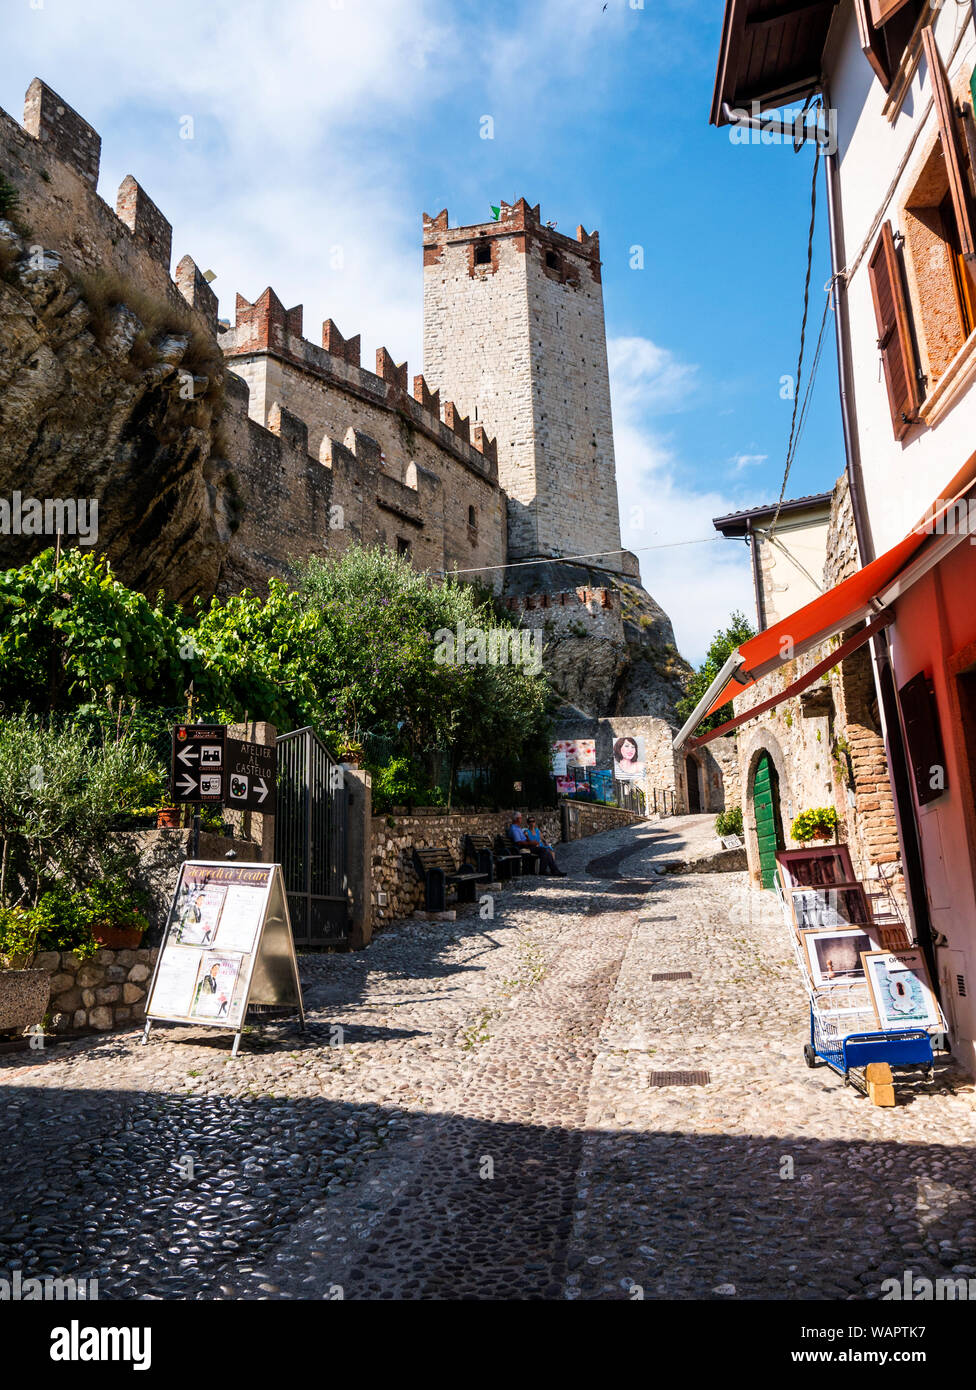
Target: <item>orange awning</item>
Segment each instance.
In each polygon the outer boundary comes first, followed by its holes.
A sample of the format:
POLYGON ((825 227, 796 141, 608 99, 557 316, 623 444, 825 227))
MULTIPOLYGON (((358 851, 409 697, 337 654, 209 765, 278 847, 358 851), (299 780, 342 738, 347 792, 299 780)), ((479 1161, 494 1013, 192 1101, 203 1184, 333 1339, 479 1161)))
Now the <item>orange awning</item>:
POLYGON ((844 581, 740 646, 741 665, 701 717, 708 717, 741 692, 784 663, 811 650, 838 633, 881 612, 883 597, 887 603, 897 596, 897 582, 927 542, 934 561, 968 535, 968 511, 962 501, 971 486, 971 479, 950 499, 936 498, 915 528, 892 548, 844 581), (960 504, 964 507, 961 517, 955 510, 960 504), (944 520, 951 513, 951 524, 944 520))
POLYGON ((772 670, 876 612, 876 601, 927 540, 926 534, 913 532, 866 567, 782 620, 741 645, 739 650, 744 662, 737 676, 729 681, 705 714, 710 716, 733 698, 772 670))

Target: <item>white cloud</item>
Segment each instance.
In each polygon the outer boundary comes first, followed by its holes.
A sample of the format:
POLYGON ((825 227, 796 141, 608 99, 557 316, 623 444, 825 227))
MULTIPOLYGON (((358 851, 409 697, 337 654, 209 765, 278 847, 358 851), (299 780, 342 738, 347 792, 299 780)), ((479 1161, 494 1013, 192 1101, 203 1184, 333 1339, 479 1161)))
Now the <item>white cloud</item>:
POLYGON ((764 454, 753 454, 740 452, 732 456, 729 460, 729 462, 736 472, 740 472, 747 468, 754 467, 766 462, 768 456, 764 454))
POLYGON ((749 553, 745 546, 719 537, 712 527, 712 518, 737 509, 741 501, 713 487, 699 487, 676 452, 673 440, 656 425, 659 417, 685 407, 692 398, 697 382, 697 367, 678 362, 670 351, 644 338, 617 338, 609 341, 618 491, 624 545, 638 553, 644 586, 671 616, 679 649, 694 664, 700 663, 715 632, 726 625, 731 611, 739 609, 754 620, 754 601, 749 553), (674 542, 703 541, 699 544, 678 544, 674 542))

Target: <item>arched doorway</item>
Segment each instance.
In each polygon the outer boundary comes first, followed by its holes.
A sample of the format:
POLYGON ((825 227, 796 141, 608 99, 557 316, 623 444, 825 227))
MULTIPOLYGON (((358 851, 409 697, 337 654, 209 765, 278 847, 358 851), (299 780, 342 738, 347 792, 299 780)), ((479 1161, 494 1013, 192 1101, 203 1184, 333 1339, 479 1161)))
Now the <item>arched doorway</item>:
POLYGON ((690 814, 700 813, 703 809, 702 785, 701 780, 701 770, 697 760, 689 754, 686 758, 686 774, 688 793, 688 809, 690 814))
POLYGON ((764 889, 774 889, 776 880, 776 851, 784 847, 779 798, 779 779, 772 760, 767 752, 762 752, 756 764, 753 780, 752 799, 759 853, 761 884, 764 889))

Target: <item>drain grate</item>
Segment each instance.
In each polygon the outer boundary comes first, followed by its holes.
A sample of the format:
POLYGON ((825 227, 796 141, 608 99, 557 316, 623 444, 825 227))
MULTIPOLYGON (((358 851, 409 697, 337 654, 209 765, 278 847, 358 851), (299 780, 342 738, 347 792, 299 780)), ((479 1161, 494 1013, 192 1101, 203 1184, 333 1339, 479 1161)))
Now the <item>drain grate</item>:
POLYGON ((667 1071, 650 1073, 648 1083, 652 1087, 691 1086, 701 1086, 710 1084, 710 1075, 708 1071, 700 1070, 696 1071, 667 1071))
POLYGON ((662 972, 652 973, 650 978, 652 983, 653 982, 689 980, 693 978, 691 972, 676 971, 672 972, 662 972))

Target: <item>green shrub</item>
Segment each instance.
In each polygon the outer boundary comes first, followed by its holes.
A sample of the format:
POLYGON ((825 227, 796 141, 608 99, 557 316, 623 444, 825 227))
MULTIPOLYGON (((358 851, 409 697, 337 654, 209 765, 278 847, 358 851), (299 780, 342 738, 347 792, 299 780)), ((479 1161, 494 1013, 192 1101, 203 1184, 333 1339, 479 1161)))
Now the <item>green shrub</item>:
POLYGON ((743 815, 741 806, 734 806, 719 814, 715 821, 715 831, 720 838, 734 834, 741 838, 743 834, 743 815))

